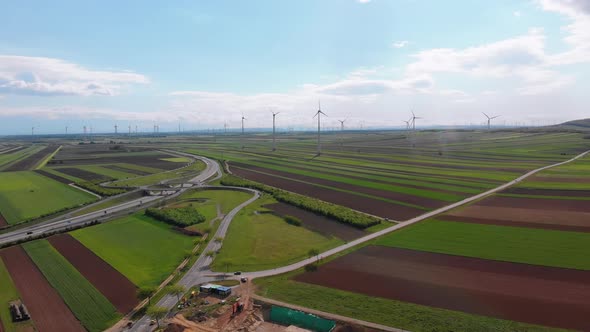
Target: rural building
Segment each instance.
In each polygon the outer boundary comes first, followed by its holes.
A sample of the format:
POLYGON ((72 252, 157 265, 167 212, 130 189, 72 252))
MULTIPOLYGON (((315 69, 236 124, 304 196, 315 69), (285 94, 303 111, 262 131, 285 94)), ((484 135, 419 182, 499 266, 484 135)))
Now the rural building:
POLYGON ((229 296, 231 293, 231 288, 223 286, 212 284, 210 284, 200 285, 199 289, 201 293, 208 293, 223 296, 229 296))

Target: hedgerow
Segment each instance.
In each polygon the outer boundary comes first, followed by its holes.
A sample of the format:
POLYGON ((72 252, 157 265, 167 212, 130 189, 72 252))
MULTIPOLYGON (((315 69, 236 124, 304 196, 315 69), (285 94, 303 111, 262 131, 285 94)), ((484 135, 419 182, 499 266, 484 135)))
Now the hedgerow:
POLYGON ((350 225, 360 229, 364 229, 378 224, 382 221, 378 218, 355 211, 349 208, 326 202, 317 199, 283 190, 256 182, 244 179, 231 175, 225 175, 221 180, 221 185, 245 187, 256 189, 270 194, 278 201, 293 205, 303 209, 350 225))

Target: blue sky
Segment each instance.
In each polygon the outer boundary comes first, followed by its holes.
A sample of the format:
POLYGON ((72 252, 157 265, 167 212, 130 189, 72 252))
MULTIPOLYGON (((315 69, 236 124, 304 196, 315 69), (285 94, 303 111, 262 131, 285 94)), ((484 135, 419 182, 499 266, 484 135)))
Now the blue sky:
POLYGON ((279 127, 311 128, 318 98, 329 117, 325 122, 327 127, 336 127, 339 119, 346 118, 348 127, 400 126, 412 109, 424 118, 418 125, 480 124, 484 122, 482 112, 502 115, 498 123, 546 124, 588 116, 588 75, 590 71, 590 3, 586 0, 419 1, 415 0, 318 0, 314 1, 175 1, 163 2, 129 1, 39 1, 3 3, 0 18, 5 28, 0 30, 0 134, 29 133, 31 126, 36 126, 38 134, 63 132, 66 124, 73 133, 88 125, 99 131, 112 131, 113 125, 138 127, 147 131, 157 122, 163 130, 176 129, 179 123, 186 129, 223 128, 224 122, 236 129, 243 113, 249 127, 270 127, 270 109, 283 112, 277 119, 279 127))

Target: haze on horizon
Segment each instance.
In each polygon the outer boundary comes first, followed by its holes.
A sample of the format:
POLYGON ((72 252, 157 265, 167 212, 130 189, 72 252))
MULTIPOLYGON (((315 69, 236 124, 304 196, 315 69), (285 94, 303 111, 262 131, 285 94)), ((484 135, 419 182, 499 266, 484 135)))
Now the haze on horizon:
POLYGON ((237 2, 227 1, 203 2, 177 1, 148 5, 141 1, 115 2, 42 1, 3 3, 0 17, 6 28, 0 30, 0 134, 29 134, 33 125, 39 134, 63 133, 67 124, 70 133, 81 132, 84 125, 93 126, 95 132, 111 132, 115 123, 125 133, 129 124, 148 132, 156 122, 163 131, 174 131, 180 122, 185 130, 223 127, 238 128, 242 114, 247 118, 246 126, 252 128, 272 127, 271 110, 281 112, 277 119, 277 128, 312 128, 318 99, 322 100, 322 110, 330 116, 323 121, 328 127, 339 127, 338 119, 347 119, 346 128, 371 127, 401 127, 412 109, 421 117, 418 126, 485 124, 483 113, 502 115, 495 124, 525 123, 541 125, 588 117, 590 64, 590 2, 586 0, 538 0, 452 1, 375 0, 277 1, 237 2))

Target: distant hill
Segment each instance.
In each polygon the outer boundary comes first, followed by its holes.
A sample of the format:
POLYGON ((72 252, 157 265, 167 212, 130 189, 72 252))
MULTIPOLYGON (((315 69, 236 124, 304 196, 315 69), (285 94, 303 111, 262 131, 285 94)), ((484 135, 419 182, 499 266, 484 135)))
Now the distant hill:
POLYGON ((558 126, 563 126, 572 128, 573 129, 577 129, 586 131, 590 130, 590 118, 586 118, 588 119, 584 119, 569 121, 561 124, 558 126))

